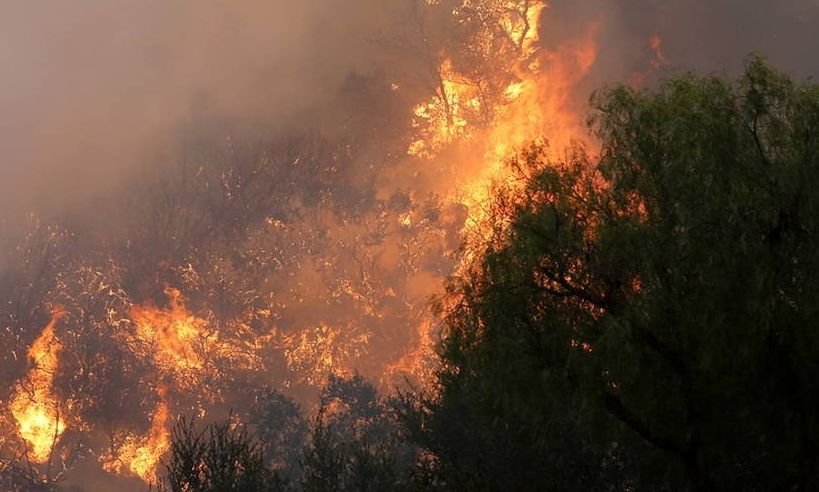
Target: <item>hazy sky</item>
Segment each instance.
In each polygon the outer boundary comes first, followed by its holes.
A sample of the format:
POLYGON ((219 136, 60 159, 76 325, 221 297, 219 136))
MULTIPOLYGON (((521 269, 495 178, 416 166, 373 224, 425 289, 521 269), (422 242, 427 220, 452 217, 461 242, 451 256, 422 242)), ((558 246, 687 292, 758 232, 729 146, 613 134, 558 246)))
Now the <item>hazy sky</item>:
MULTIPOLYGON (((284 128, 304 110, 318 108, 335 93, 347 73, 376 71, 381 54, 373 40, 401 22, 399 13, 409 0, 74 0, 0 0, 0 206, 6 210, 57 209, 88 201, 118 183, 129 172, 177 144, 181 133, 216 119, 270 128, 284 128)), ((652 56, 647 41, 652 34, 663 37, 665 55, 673 68, 693 68, 704 71, 736 70, 745 54, 755 49, 766 53, 775 64, 800 77, 819 74, 819 0, 553 0, 544 20, 543 42, 550 43, 572 35, 593 20, 600 21, 600 54, 590 85, 628 79, 634 72, 644 69, 652 56)))

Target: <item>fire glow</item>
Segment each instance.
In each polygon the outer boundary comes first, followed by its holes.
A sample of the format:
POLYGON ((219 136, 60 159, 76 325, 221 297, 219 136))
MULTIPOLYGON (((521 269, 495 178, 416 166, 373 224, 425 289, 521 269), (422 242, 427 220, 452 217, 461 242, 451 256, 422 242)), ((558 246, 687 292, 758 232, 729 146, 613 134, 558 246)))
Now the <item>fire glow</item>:
POLYGON ((31 461, 43 463, 49 460, 53 449, 60 437, 66 429, 65 416, 61 414, 61 402, 53 391, 54 378, 58 368, 59 356, 62 346, 55 332, 58 322, 65 313, 58 308, 53 311, 51 319, 29 350, 28 355, 32 366, 25 380, 19 383, 10 405, 11 411, 17 422, 20 435, 27 444, 31 461))
MULTIPOLYGON (((538 46, 540 19, 549 6, 541 1, 508 1, 484 7, 501 10, 499 31, 488 33, 485 42, 490 46, 508 40, 507 77, 495 100, 483 90, 484 82, 472 79, 453 70, 451 59, 446 56, 439 69, 441 83, 431 100, 415 107, 414 127, 419 128, 418 137, 408 147, 408 155, 431 159, 445 146, 458 141, 468 141, 475 144, 483 154, 476 157, 482 164, 465 176, 461 176, 461 184, 447 193, 451 201, 465 205, 470 211, 466 226, 481 229, 486 218, 485 211, 493 184, 500 182, 506 184, 513 171, 505 164, 506 159, 532 141, 548 143, 551 149, 562 149, 576 142, 585 141, 581 119, 571 104, 576 85, 588 74, 597 56, 596 38, 599 25, 590 25, 583 39, 568 42, 551 51, 538 46)), ((462 8, 482 8, 465 1, 462 8)))
POLYGON ((151 419, 151 424, 147 435, 128 435, 115 456, 105 457, 102 461, 102 465, 105 470, 118 474, 127 474, 136 476, 148 483, 154 483, 156 479, 156 472, 161 459, 171 446, 170 413, 164 389, 160 389, 159 393, 160 401, 151 419))
MULTIPOLYGON (((471 257, 468 241, 464 252, 447 240, 445 228, 423 213, 419 198, 408 192, 410 204, 396 214, 379 211, 373 214, 393 242, 369 256, 356 253, 345 278, 325 278, 336 271, 332 253, 320 261, 308 256, 322 240, 330 250, 365 242, 371 228, 352 225, 325 208, 299 218, 313 222, 307 234, 286 220, 266 216, 263 230, 242 246, 264 250, 304 247, 309 259, 298 258, 290 265, 258 266, 285 273, 275 279, 285 285, 275 301, 257 294, 254 286, 240 291, 226 282, 224 251, 214 256, 208 272, 228 294, 248 297, 241 313, 222 314, 218 298, 194 298, 182 280, 164 287, 164 301, 157 303, 163 283, 138 299, 103 282, 100 290, 123 298, 121 307, 108 309, 110 335, 125 352, 151 368, 140 382, 143 425, 133 424, 110 431, 109 449, 95 453, 104 471, 155 483, 162 460, 171 446, 171 429, 176 418, 186 412, 204 416, 216 402, 224 403, 223 387, 273 371, 286 374, 281 385, 320 388, 330 375, 349 376, 358 373, 361 364, 387 336, 368 331, 364 319, 387 325, 403 314, 411 342, 388 356, 371 358, 383 390, 407 377, 423 385, 432 383, 439 321, 427 309, 427 299, 438 291, 453 267, 441 267, 437 277, 413 265, 454 259, 455 268, 471 257), (390 284, 389 273, 376 274, 391 261, 411 272, 401 288, 390 284), (342 301, 354 306, 329 322, 314 314, 319 308, 343 310, 342 301), (299 312, 306 321, 295 323, 292 316, 281 315, 283 305, 299 312), (268 234, 285 239, 271 246, 262 242, 268 234), (326 299, 310 287, 318 285, 328 288, 326 299), (420 241, 422 227, 436 228, 420 241), (395 293, 403 287, 412 303, 395 293)), ((401 164, 420 172, 437 167, 451 169, 432 189, 451 216, 446 224, 464 237, 486 235, 488 203, 495 183, 512 186, 513 173, 505 161, 532 141, 548 142, 554 150, 584 138, 582 121, 572 105, 576 87, 595 63, 597 26, 589 26, 584 37, 547 49, 540 44, 540 17, 549 14, 547 2, 535 0, 462 0, 451 13, 456 24, 477 16, 496 19, 472 41, 471 48, 490 61, 491 73, 467 70, 457 53, 437 52, 434 89, 410 109, 411 133, 402 142, 401 164)), ((32 461, 45 464, 65 432, 85 428, 78 415, 65 415, 69 407, 54 390, 54 379, 61 362, 64 347, 54 330, 63 315, 58 309, 29 350, 31 366, 26 377, 18 383, 9 407, 32 461)), ((189 264, 176 267, 189 288, 202 275, 189 264)), ((392 83, 389 92, 401 95, 405 84, 392 83)), ((287 164, 293 168, 304 165, 297 156, 287 164)), ((438 7, 438 1, 426 0, 427 6, 438 7)))

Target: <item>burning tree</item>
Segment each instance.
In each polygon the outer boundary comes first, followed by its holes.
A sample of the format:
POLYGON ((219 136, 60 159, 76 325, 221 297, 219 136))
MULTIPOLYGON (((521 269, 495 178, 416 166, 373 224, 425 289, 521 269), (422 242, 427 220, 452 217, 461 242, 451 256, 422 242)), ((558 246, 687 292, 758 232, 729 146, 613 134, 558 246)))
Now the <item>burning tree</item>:
POLYGON ((438 461, 436 469, 447 485, 456 489, 518 488, 617 490, 811 490, 817 488, 817 337, 817 198, 810 190, 819 182, 819 87, 812 83, 799 85, 752 57, 738 82, 687 75, 668 81, 653 93, 618 87, 596 96, 592 123, 602 143, 602 156, 595 161, 580 147, 566 160, 553 160, 543 147, 534 145, 513 161, 525 185, 499 196, 491 213, 500 226, 475 261, 453 284, 441 305, 448 322, 438 394, 415 402, 404 418, 438 461))
POLYGON ((349 76, 329 116, 343 122, 330 134, 296 128, 285 134, 259 140, 226 138, 224 130, 184 142, 173 158, 146 169, 121 195, 110 227, 32 225, 31 231, 0 260, 0 318, 4 345, 0 399, 3 403, 1 457, 16 467, 25 455, 34 457, 27 469, 36 480, 53 484, 79 455, 109 472, 155 482, 159 464, 171 447, 171 428, 180 414, 218 420, 236 409, 235 415, 250 418, 247 388, 277 387, 302 401, 313 401, 326 383, 363 373, 387 389, 408 379, 431 384, 439 321, 428 312, 428 299, 462 263, 461 238, 469 227, 481 235, 490 182, 510 177, 502 162, 512 148, 545 136, 560 142, 575 134, 575 114, 568 108, 569 88, 587 71, 594 58, 593 36, 549 51, 538 45, 539 21, 547 4, 535 0, 414 2, 409 49, 404 38, 395 42, 418 71, 349 76), (48 322, 57 305, 65 314, 48 322), (361 112, 361 100, 378 111, 361 112))

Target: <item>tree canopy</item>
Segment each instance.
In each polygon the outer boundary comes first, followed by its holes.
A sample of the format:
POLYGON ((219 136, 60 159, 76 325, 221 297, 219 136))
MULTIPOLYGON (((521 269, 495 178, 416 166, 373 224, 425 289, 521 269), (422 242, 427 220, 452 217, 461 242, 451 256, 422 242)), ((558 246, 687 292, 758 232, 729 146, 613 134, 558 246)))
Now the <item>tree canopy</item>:
POLYGON ((434 456, 439 481, 449 489, 654 490, 814 490, 819 484, 819 194, 819 84, 796 83, 753 56, 737 81, 687 74, 668 80, 652 91, 616 86, 594 94, 589 124, 602 145, 598 155, 578 147, 556 160, 545 145, 533 145, 510 162, 523 184, 500 193, 492 209, 496 233, 484 243, 476 261, 453 281, 439 305, 446 320, 438 394, 418 400, 404 418, 424 447, 434 456))

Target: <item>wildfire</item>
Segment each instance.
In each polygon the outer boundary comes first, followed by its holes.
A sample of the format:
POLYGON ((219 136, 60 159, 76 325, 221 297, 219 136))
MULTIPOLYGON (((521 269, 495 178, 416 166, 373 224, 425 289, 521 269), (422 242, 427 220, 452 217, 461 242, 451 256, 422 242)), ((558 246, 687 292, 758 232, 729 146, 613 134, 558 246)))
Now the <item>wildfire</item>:
POLYGON ((472 130, 469 122, 479 116, 482 106, 478 85, 453 70, 451 59, 446 59, 439 68, 440 85, 432 100, 414 107, 413 127, 419 128, 419 136, 408 148, 408 155, 431 159, 446 145, 459 138, 470 138, 472 130))
MULTIPOLYGON (((416 193, 407 193, 407 206, 388 208, 365 226, 346 218, 337 221, 327 206, 315 217, 306 215, 304 233, 288 219, 265 218, 265 233, 247 244, 270 256, 252 264, 271 277, 264 280, 282 291, 299 268, 306 277, 290 290, 291 297, 256 294, 251 281, 246 293, 254 299, 236 310, 255 309, 253 317, 243 313, 226 320, 198 303, 208 296, 195 296, 197 309, 191 312, 180 289, 166 288, 167 304, 134 303, 126 292, 105 323, 117 329, 106 332, 149 367, 138 379, 141 389, 160 387, 152 414, 141 418, 146 428, 117 430, 109 453, 100 456, 101 466, 110 473, 136 476, 147 482, 155 482, 159 462, 170 448, 172 411, 218 400, 217 375, 231 382, 236 370, 263 371, 268 367, 286 367, 285 387, 292 383, 322 386, 330 374, 349 377, 368 362, 384 342, 364 320, 384 326, 394 320, 414 319, 414 344, 377 366, 384 387, 409 376, 425 388, 434 382, 437 318, 420 312, 424 299, 441 287, 442 279, 475 253, 469 242, 462 253, 455 245, 460 227, 466 239, 488 237, 489 207, 494 182, 514 187, 507 159, 532 141, 548 142, 556 150, 582 137, 583 125, 572 105, 576 86, 588 74, 597 54, 595 26, 590 26, 585 37, 548 50, 539 44, 540 21, 548 6, 546 0, 461 0, 451 12, 457 26, 473 21, 481 26, 468 45, 448 52, 433 48, 433 84, 427 99, 411 109, 413 132, 405 149, 415 167, 453 170, 429 190, 436 200, 427 213, 416 193), (305 311, 316 307, 315 300, 332 302, 344 316, 311 315, 306 321, 284 309, 302 304, 305 311), (343 254, 321 257, 318 251, 363 244, 360 255, 355 255, 354 267, 345 267, 343 254), (339 274, 346 268, 360 269, 360 277, 339 274), (322 281, 329 286, 328 301, 318 285, 322 281), (316 257, 316 272, 303 266, 316 257), (270 327, 281 319, 286 333, 270 327), (284 254, 290 248, 302 248, 305 253, 284 254), (174 399, 183 393, 195 403, 174 399), (383 224, 381 231, 371 231, 373 223, 383 224), (448 166, 437 166, 445 156, 448 166)), ((52 388, 62 345, 54 331, 64 312, 58 309, 28 352, 31 364, 27 377, 16 386, 10 409, 33 462, 44 464, 67 427, 65 412, 52 388)), ((660 38, 650 40, 659 64, 665 62, 660 38)), ((72 416, 72 428, 81 429, 79 416, 72 416)), ((406 90, 397 82, 390 85, 392 91, 406 90)), ((440 5, 439 0, 426 0, 427 5, 440 5)))
POLYGON ((356 337, 345 337, 341 329, 331 327, 322 323, 319 327, 305 329, 291 335, 285 336, 283 341, 285 359, 289 370, 310 384, 321 385, 329 375, 348 376, 353 374, 348 365, 351 361, 365 353, 369 341, 366 333, 356 337))
POLYGON ((157 350, 156 359, 158 366, 169 372, 190 370, 202 368, 203 363, 197 348, 202 341, 214 335, 207 330, 205 321, 190 314, 186 308, 179 290, 168 288, 165 293, 169 298, 169 307, 165 309, 157 308, 150 304, 134 307, 131 312, 131 317, 137 329, 137 337, 143 342, 155 345, 157 350))
POLYGON ((55 444, 66 429, 65 419, 60 412, 60 402, 53 392, 53 383, 59 362, 58 358, 62 345, 55 333, 56 324, 66 313, 58 308, 53 311, 51 319, 41 334, 34 342, 28 352, 31 368, 26 379, 18 384, 10 406, 11 411, 18 425, 19 433, 27 444, 30 460, 41 464, 47 461, 55 444))
POLYGON ((143 481, 151 483, 156 480, 156 469, 161 459, 171 446, 171 434, 169 427, 170 414, 165 389, 159 389, 160 401, 152 417, 150 429, 147 435, 143 436, 129 434, 115 455, 102 460, 102 467, 107 471, 119 474, 130 474, 140 477, 143 481))
MULTIPOLYGON (((467 228, 485 229, 486 212, 492 184, 498 182, 508 183, 511 172, 505 162, 513 153, 532 141, 547 141, 552 148, 562 148, 574 141, 582 139, 583 129, 580 119, 570 104, 574 86, 585 77, 596 58, 596 26, 591 26, 585 39, 564 44, 552 51, 538 47, 540 19, 548 5, 545 1, 510 0, 501 2, 489 2, 489 9, 497 9, 499 34, 486 36, 478 41, 479 45, 512 44, 502 53, 509 53, 513 59, 505 60, 511 77, 500 92, 500 99, 490 101, 480 90, 485 83, 454 72, 450 58, 445 58, 440 67, 441 84, 431 100, 416 106, 414 125, 419 129, 417 137, 408 147, 408 155, 432 159, 446 144, 467 140, 482 151, 480 166, 470 171, 467 164, 459 177, 460 185, 448 195, 450 200, 465 205, 469 211, 467 228)), ((468 0, 454 11, 453 16, 480 6, 468 0)))

